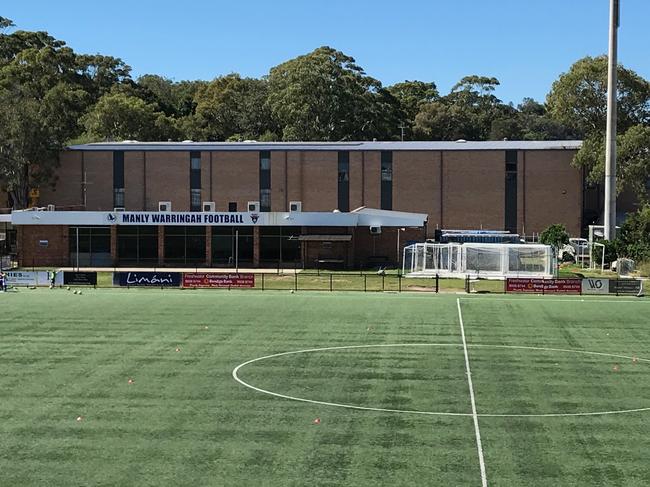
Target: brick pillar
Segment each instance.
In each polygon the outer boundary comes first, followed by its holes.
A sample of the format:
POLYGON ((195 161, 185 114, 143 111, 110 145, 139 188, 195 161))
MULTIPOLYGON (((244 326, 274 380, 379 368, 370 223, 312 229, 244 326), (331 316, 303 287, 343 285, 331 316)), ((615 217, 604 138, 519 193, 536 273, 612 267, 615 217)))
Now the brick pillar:
POLYGON ((25 255, 24 248, 24 226, 16 226, 16 241, 17 255, 18 267, 26 267, 25 255))
POLYGON ((164 266, 164 242, 165 230, 165 226, 161 225, 158 228, 158 266, 164 266))
POLYGON ((112 225, 110 228, 111 236, 110 234, 111 241, 110 248, 112 264, 114 267, 117 266, 118 257, 118 253, 117 248, 118 250, 117 239, 117 225, 112 225))
POLYGON ((253 254, 253 267, 259 267, 260 257, 260 227, 256 226, 252 228, 254 232, 253 235, 253 241, 254 245, 253 254))
POLYGON ((205 262, 207 267, 212 267, 212 226, 207 226, 206 229, 206 253, 205 258, 206 258, 205 262))

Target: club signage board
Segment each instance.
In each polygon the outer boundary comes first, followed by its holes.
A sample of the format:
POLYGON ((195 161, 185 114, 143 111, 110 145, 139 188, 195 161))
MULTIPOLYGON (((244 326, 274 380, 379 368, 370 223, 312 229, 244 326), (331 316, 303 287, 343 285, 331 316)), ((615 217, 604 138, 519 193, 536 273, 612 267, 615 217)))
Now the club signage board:
POLYGON ((183 288, 251 288, 255 287, 255 275, 250 273, 237 273, 233 274, 219 273, 183 273, 183 288))
POLYGON ((548 294, 580 294, 582 289, 582 279, 546 279, 524 278, 508 278, 506 284, 506 290, 510 293, 525 293, 548 294))
POLYGON ((115 272, 113 275, 113 285, 118 286, 126 287, 137 286, 162 287, 179 287, 181 283, 182 275, 180 272, 115 272))

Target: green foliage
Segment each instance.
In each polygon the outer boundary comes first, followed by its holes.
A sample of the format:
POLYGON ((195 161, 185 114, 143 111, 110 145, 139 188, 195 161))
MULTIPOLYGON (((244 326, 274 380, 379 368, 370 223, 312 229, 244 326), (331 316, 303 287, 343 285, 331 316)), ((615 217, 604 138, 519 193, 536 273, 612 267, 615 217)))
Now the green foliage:
MULTIPOLYGON (((607 98, 607 56, 586 57, 573 64, 568 72, 563 74, 555 81, 547 98, 548 110, 555 119, 575 131, 582 137, 600 136, 605 133, 607 98)), ((618 66, 618 129, 622 132, 635 125, 650 122, 650 83, 629 69, 618 66)))
POLYGON ((569 235, 566 228, 563 224, 552 224, 539 234, 539 240, 541 244, 553 246, 556 251, 561 247, 569 242, 569 235))
POLYGON ((374 137, 382 139, 391 138, 397 129, 400 117, 398 102, 387 90, 383 89, 379 81, 366 75, 362 68, 358 66, 353 58, 329 47, 321 47, 310 53, 293 59, 271 69, 269 77, 269 88, 268 105, 273 116, 282 128, 282 140, 314 140, 329 141, 370 139, 374 137))
POLYGON ((630 258, 638 262, 650 260, 650 206, 646 205, 635 213, 628 216, 619 230, 615 241, 616 245, 616 250, 619 257, 625 257, 630 258))
MULTIPOLYGON (((646 204, 650 202, 646 183, 650 177, 650 126, 636 125, 630 128, 624 133, 617 136, 617 194, 629 189, 641 204, 646 204)), ((595 183, 603 183, 605 172, 605 139, 601 136, 592 136, 585 140, 581 149, 576 155, 574 162, 576 166, 585 168, 588 181, 595 183)))
POLYGON ((277 130, 272 121, 271 111, 266 103, 268 95, 268 82, 264 79, 242 78, 237 73, 220 77, 205 85, 199 87, 194 99, 196 103, 196 112, 191 122, 190 134, 192 139, 197 140, 221 141, 228 140, 258 140, 262 134, 273 133, 277 130))
POLYGON ((82 119, 87 133, 97 140, 130 140, 149 141, 173 139, 178 136, 174 128, 174 124, 163 112, 159 111, 156 104, 146 102, 140 98, 117 91, 105 94, 82 119))

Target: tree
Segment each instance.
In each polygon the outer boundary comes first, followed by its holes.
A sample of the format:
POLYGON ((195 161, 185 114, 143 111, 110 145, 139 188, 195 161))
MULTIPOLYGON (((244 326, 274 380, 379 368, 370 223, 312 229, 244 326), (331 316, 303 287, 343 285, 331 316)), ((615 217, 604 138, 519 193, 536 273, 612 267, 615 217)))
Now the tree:
POLYGON ((453 86, 449 94, 435 101, 421 105, 421 109, 415 119, 415 127, 416 137, 432 140, 455 140, 459 139, 474 140, 487 140, 492 138, 517 137, 519 130, 515 120, 513 125, 512 120, 516 114, 516 109, 504 104, 492 93, 499 84, 497 78, 473 75, 463 78, 453 86))
POLYGON ((232 74, 220 77, 198 89, 195 97, 196 107, 195 115, 191 121, 190 133, 194 139, 211 140, 215 141, 257 139, 267 132, 274 132, 275 127, 272 120, 270 109, 266 104, 268 93, 268 82, 262 79, 242 78, 237 74, 232 74))
POLYGON ((271 69, 269 76, 269 89, 268 104, 272 115, 282 128, 282 139, 287 140, 308 140, 330 141, 395 137, 398 126, 389 127, 396 118, 397 102, 381 85, 379 81, 366 75, 362 68, 358 66, 353 58, 329 47, 320 47, 312 52, 288 61, 271 69))
MULTIPOLYGON (((553 118, 573 130, 581 137, 601 136, 605 133, 607 108, 607 55, 594 58, 586 57, 573 64, 567 73, 562 74, 554 83, 547 97, 548 109, 553 118)), ((619 65, 618 70, 618 132, 624 132, 632 126, 650 123, 650 83, 631 70, 619 65)))
POLYGON ((552 224, 539 234, 539 240, 541 244, 552 246, 556 252, 564 245, 566 245, 569 241, 569 235, 564 224, 552 224))
POLYGON ((415 123, 415 119, 421 108, 424 104, 433 102, 439 98, 439 94, 436 86, 434 82, 412 81, 406 81, 394 84, 386 89, 396 100, 403 115, 401 122, 405 124, 410 133, 415 123))
MULTIPOLYGON (((27 205, 28 188, 48 183, 58 163, 58 153, 69 138, 79 134, 80 128, 78 120, 91 102, 91 97, 84 88, 82 81, 84 74, 80 72, 76 55, 64 42, 56 40, 44 32, 32 32, 18 31, 11 34, 0 33, 0 178, 7 187, 16 208, 21 208, 27 205)), ((8 25, 8 20, 4 19, 1 25, 8 25)))
POLYGON ((149 141, 173 139, 176 135, 173 122, 160 111, 155 103, 148 103, 137 97, 118 91, 114 91, 103 96, 82 119, 88 136, 97 140, 130 140, 149 141))
MULTIPOLYGON (((650 179, 650 126, 635 125, 623 134, 617 136, 617 185, 616 190, 618 195, 625 190, 630 190, 642 205, 650 203, 647 183, 650 179)), ((605 171, 605 140, 600 137, 592 137, 584 141, 583 146, 576 156, 573 163, 580 167, 586 167, 588 181, 592 183, 599 183, 604 179, 605 171)))
POLYGON ((635 213, 628 216, 618 232, 615 242, 618 256, 632 258, 638 262, 650 260, 650 206, 646 205, 635 213))

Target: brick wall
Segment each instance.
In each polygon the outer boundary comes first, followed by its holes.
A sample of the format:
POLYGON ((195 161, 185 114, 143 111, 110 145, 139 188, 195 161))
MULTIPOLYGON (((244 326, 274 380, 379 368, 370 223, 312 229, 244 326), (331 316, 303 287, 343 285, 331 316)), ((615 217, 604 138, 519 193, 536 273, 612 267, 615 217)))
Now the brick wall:
POLYGON ((304 153, 304 161, 302 165, 302 205, 303 211, 332 211, 338 207, 338 153, 334 151, 311 151, 304 153))
MULTIPOLYGON (((380 235, 372 235, 367 227, 359 227, 355 229, 353 234, 355 259, 353 264, 357 267, 365 267, 369 265, 369 260, 373 257, 381 257, 386 259, 386 263, 396 267, 398 260, 398 255, 397 228, 382 228, 380 235)), ((401 262, 403 248, 408 241, 415 241, 422 242, 425 238, 425 232, 424 228, 407 228, 399 233, 399 262, 401 262)))
MULTIPOLYGON (((86 180, 86 211, 112 211, 114 207, 113 202, 113 152, 89 152, 84 155, 84 168, 86 180)), ((126 174, 125 176, 125 185, 126 183, 126 174)), ((141 192, 136 190, 137 193, 141 192)))
POLYGON ((442 227, 450 229, 485 229, 502 230, 504 226, 505 204, 505 151, 444 151, 443 156, 443 184, 442 227))
POLYGON ((561 151, 526 151, 525 158, 525 205, 526 209, 525 222, 525 233, 540 232, 552 223, 564 223, 572 236, 580 236, 581 226, 582 204, 582 180, 581 171, 575 168, 571 164, 575 151, 561 151))
MULTIPOLYGON (((61 151, 59 159, 60 165, 56 172, 56 176, 53 184, 45 184, 40 187, 40 191, 39 206, 45 206, 51 204, 62 207, 71 206, 76 206, 80 210, 83 203, 82 192, 82 159, 88 155, 79 151, 61 151)), ((90 187, 88 191, 93 191, 90 187)))
POLYGON ((213 200, 216 204, 217 211, 227 211, 229 202, 236 202, 240 211, 246 211, 247 201, 259 201, 259 150, 249 152, 212 152, 213 166, 212 184, 213 190, 213 200))
POLYGON ((399 211, 422 213, 428 214, 428 225, 431 230, 441 223, 440 216, 440 151, 405 151, 401 152, 395 151, 393 155, 393 209, 399 211))
POLYGON ((142 151, 126 151, 124 154, 124 166, 125 206, 126 210, 133 211, 142 211, 146 209, 146 204, 145 199, 146 195, 145 176, 145 158, 149 156, 142 151))
POLYGON ((60 226, 28 225, 17 227, 17 235, 19 252, 18 261, 20 267, 59 266, 69 266, 69 230, 67 226, 60 226), (48 240, 47 247, 42 247, 39 242, 42 240, 48 240))
POLYGON ((164 152, 148 152, 146 164, 146 186, 147 190, 146 199, 147 210, 158 211, 158 205, 160 201, 171 201, 173 211, 189 211, 190 197, 189 179, 190 175, 190 159, 189 152, 183 151, 179 152, 168 151, 164 152))

